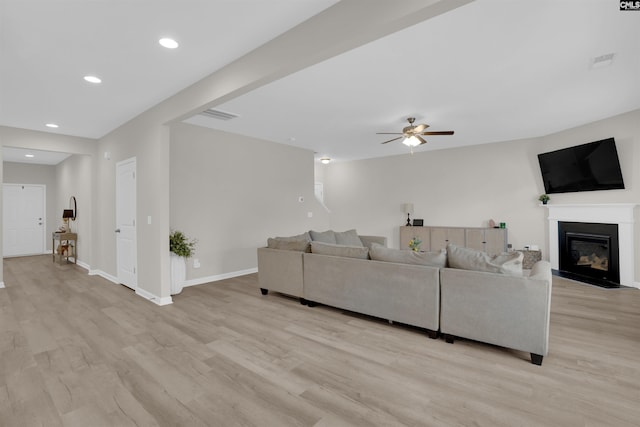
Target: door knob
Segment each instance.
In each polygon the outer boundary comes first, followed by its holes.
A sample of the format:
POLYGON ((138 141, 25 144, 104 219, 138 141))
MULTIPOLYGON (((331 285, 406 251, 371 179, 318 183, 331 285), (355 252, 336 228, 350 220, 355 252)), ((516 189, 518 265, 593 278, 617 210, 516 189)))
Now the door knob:
POLYGON ((115 231, 116 233, 120 233, 121 230, 120 229, 116 229, 115 231))

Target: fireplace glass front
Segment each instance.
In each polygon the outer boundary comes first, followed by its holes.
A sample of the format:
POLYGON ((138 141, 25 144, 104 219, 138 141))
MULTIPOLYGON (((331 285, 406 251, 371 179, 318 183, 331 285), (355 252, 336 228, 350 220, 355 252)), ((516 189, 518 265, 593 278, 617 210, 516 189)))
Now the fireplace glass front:
POLYGON ((559 234, 560 272, 569 277, 589 283, 609 287, 619 286, 618 243, 617 225, 592 223, 582 223, 560 222, 559 227, 559 234))

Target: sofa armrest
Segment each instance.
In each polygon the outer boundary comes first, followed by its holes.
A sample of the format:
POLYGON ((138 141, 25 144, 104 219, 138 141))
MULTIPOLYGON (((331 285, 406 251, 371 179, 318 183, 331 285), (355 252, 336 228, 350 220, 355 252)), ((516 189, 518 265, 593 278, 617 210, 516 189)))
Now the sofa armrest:
POLYGON ((258 276, 260 288, 299 297, 301 297, 303 292, 303 252, 275 249, 263 247, 257 249, 258 265, 258 276))
POLYGON ((441 329, 443 333, 524 351, 543 356, 548 353, 550 306, 552 283, 549 262, 544 261, 532 271, 533 276, 525 277, 517 277, 493 273, 446 268, 440 270, 441 288, 441 329))
POLYGON ((531 279, 548 280, 550 283, 552 279, 551 266, 549 261, 542 260, 537 262, 536 262, 532 268, 530 273, 528 277, 531 279))
POLYGON ((370 250, 371 248, 372 243, 377 243, 386 247, 387 245, 387 238, 382 236, 366 236, 360 235, 359 237, 363 244, 369 248, 370 250))

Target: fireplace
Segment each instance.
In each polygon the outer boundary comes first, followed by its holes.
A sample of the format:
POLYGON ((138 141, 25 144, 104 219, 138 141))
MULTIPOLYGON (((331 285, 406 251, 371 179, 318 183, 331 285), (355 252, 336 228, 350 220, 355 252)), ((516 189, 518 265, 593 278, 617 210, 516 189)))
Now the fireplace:
POLYGON ((558 273, 562 276, 609 288, 620 287, 618 228, 617 224, 574 222, 563 222, 558 222, 559 268, 558 273))
MULTIPOLYGON (((555 275, 560 269, 560 248, 559 227, 560 222, 583 223, 601 223, 617 226, 618 265, 619 284, 623 286, 630 286, 640 288, 640 282, 634 281, 635 259, 636 250, 634 240, 635 232, 634 232, 636 204, 621 204, 554 204, 544 205, 548 210, 548 224, 549 260, 555 275)), ((591 233, 578 230, 577 233, 592 234, 607 234, 605 233, 591 233)), ((612 262, 610 258, 609 269, 612 262)))

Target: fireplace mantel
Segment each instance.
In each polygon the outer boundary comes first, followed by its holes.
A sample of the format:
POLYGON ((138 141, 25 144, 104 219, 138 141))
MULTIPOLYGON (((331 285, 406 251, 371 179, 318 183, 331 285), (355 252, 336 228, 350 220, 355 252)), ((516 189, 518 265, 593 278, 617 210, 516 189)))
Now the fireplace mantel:
POLYGON ((559 264, 558 221, 618 224, 620 267, 620 284, 627 286, 637 286, 634 282, 634 226, 635 222, 634 215, 636 204, 550 204, 544 206, 548 208, 549 234, 549 252, 552 269, 559 270, 559 264))

